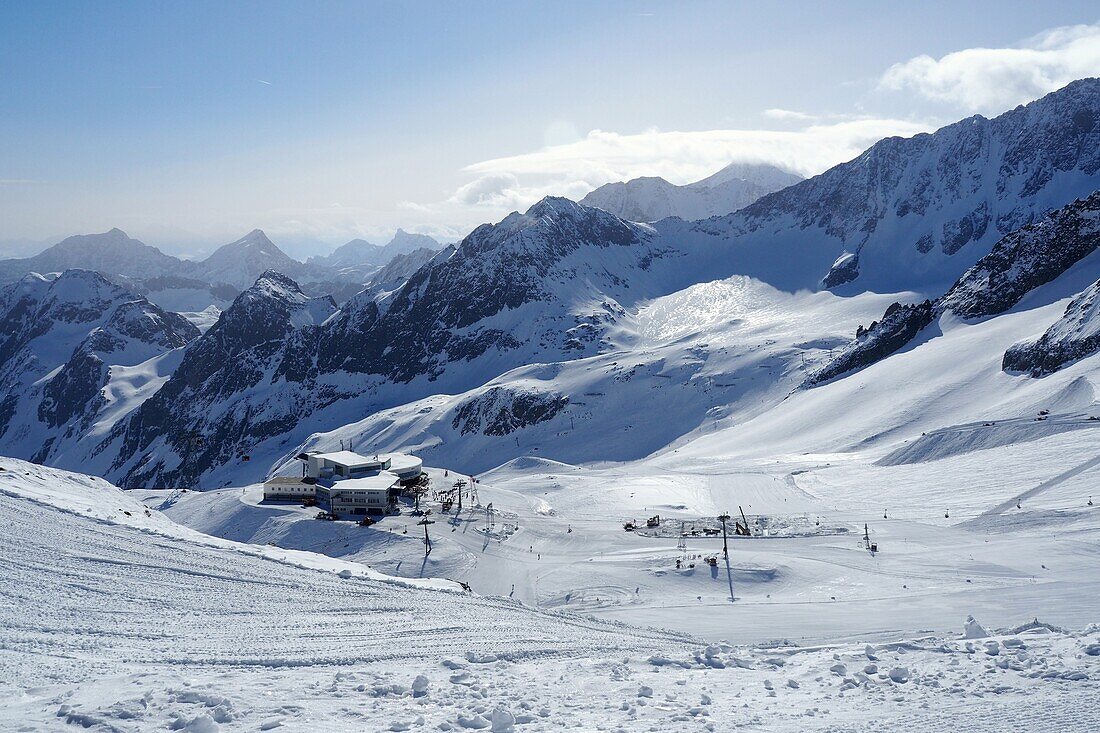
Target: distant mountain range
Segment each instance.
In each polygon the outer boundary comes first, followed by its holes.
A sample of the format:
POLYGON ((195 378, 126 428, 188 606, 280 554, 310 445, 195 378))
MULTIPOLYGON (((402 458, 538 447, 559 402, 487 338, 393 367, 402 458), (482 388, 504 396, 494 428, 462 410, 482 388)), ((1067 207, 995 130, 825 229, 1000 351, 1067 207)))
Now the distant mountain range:
POLYGON ((104 233, 72 236, 31 257, 0 260, 0 282, 12 282, 30 273, 56 273, 71 269, 87 269, 102 273, 166 308, 178 311, 200 311, 211 305, 223 308, 266 271, 273 270, 295 278, 311 293, 332 295, 342 301, 360 291, 371 282, 371 277, 396 257, 410 254, 419 249, 436 251, 443 246, 430 237, 398 231, 392 241, 383 247, 354 239, 326 258, 313 258, 305 264, 288 256, 258 228, 240 239, 219 248, 205 259, 198 262, 176 258, 129 236, 117 228, 104 233))
POLYGON ((743 208, 767 194, 780 190, 804 179, 800 176, 766 164, 732 163, 711 176, 695 183, 679 186, 658 177, 641 177, 626 182, 605 184, 586 195, 579 203, 603 209, 627 221, 652 222, 672 216, 687 220, 703 219, 728 214, 743 208))
MULTIPOLYGON (((1100 182, 1100 81, 1086 79, 994 119, 972 117, 931 134, 883 140, 852 161, 765 196, 734 213, 697 221, 669 218, 645 224, 555 196, 473 231, 454 247, 411 249, 367 277, 356 271, 357 295, 336 303, 320 286, 346 268, 288 260, 258 231, 227 247, 214 268, 198 262, 163 278, 224 278, 238 283, 272 260, 298 275, 269 269, 236 295, 205 334, 178 327, 178 368, 157 370, 141 400, 129 400, 91 437, 78 431, 42 456, 58 465, 87 467, 128 486, 216 486, 257 478, 321 434, 339 429, 378 446, 422 439, 424 448, 487 468, 528 452, 531 435, 574 456, 610 460, 656 451, 716 416, 744 408, 747 417, 862 375, 935 334, 942 318, 968 323, 1008 315, 1023 303, 1070 302, 1060 319, 1044 311, 1032 318, 1042 328, 1017 331, 997 352, 997 372, 1043 375, 1090 356, 1097 348, 1096 192, 1100 182), (836 324, 867 315, 866 324, 894 299, 881 319, 852 335, 836 324)), ((50 346, 61 354, 18 381, 7 420, 18 427, 0 435, 2 452, 31 458, 52 423, 19 405, 41 403, 41 380, 84 349, 84 326, 51 330, 50 346)), ((118 233, 100 235, 144 258, 112 265, 144 287, 165 256, 118 233)), ((133 287, 127 295, 90 298, 78 323, 107 323, 115 301, 143 302, 133 287)), ((18 282, 4 291, 10 320, 22 324, 31 306, 20 306, 18 282)), ((712 180, 715 187, 745 179, 728 169, 712 180)), ((35 306, 45 324, 71 321, 35 306)), ((334 262, 364 250, 353 242, 334 262)), ((57 388, 50 398, 60 405, 70 391, 57 388)), ((51 253, 58 265, 72 244, 51 253)))
POLYGON ((362 239, 354 239, 339 247, 329 255, 309 258, 308 264, 340 268, 372 265, 381 267, 400 255, 407 255, 419 249, 437 251, 444 246, 433 238, 427 235, 407 232, 398 228, 393 237, 387 244, 380 246, 362 239))

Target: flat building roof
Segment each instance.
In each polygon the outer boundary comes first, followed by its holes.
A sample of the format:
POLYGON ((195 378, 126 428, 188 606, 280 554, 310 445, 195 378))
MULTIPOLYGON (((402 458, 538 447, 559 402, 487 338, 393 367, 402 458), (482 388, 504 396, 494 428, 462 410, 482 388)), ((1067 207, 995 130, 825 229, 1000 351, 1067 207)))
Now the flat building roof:
POLYGON ((372 475, 343 479, 322 487, 330 492, 343 491, 351 491, 388 490, 401 481, 396 474, 386 471, 381 471, 372 475))
POLYGON ((382 457, 367 457, 352 451, 345 450, 341 451, 311 454, 312 457, 325 460, 352 468, 378 464, 382 461, 382 457))

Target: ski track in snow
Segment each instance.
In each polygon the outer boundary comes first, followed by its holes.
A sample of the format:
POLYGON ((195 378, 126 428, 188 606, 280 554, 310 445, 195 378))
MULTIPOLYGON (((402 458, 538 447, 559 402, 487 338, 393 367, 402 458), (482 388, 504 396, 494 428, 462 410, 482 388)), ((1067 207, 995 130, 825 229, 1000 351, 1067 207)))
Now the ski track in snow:
POLYGON ((272 730, 655 730, 915 730, 1095 729, 1100 717, 1095 701, 1100 673, 1100 626, 1074 633, 1031 624, 987 639, 923 636, 897 642, 746 646, 696 641, 685 635, 620 625, 568 614, 539 612, 516 602, 337 574, 333 569, 303 567, 227 542, 210 544, 99 481, 5 460, 0 517, 0 728, 7 730, 199 731, 272 730))

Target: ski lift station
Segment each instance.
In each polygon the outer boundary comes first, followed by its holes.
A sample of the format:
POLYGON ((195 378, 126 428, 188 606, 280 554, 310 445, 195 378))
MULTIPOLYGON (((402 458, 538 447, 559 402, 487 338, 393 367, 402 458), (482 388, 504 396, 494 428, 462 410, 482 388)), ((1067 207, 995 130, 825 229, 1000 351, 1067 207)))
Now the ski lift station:
POLYGON ((321 510, 338 518, 389 513, 395 509, 397 497, 403 487, 416 483, 421 476, 423 467, 421 459, 411 455, 394 453, 365 456, 349 450, 333 452, 311 452, 299 454, 296 458, 304 463, 301 477, 279 476, 269 479, 264 486, 264 500, 303 501, 311 498, 321 510))

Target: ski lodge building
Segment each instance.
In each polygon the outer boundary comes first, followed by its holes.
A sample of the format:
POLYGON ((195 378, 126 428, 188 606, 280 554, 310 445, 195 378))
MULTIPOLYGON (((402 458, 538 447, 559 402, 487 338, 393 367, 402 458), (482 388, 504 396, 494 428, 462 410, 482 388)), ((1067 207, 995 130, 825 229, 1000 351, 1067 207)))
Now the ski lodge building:
POLYGON ((395 509, 397 497, 403 487, 415 483, 421 476, 423 467, 421 459, 411 455, 396 453, 366 456, 347 450, 333 452, 309 452, 298 455, 297 459, 303 461, 303 473, 301 477, 279 476, 269 479, 264 486, 264 500, 299 501, 313 499, 321 510, 340 518, 391 513, 395 509))

